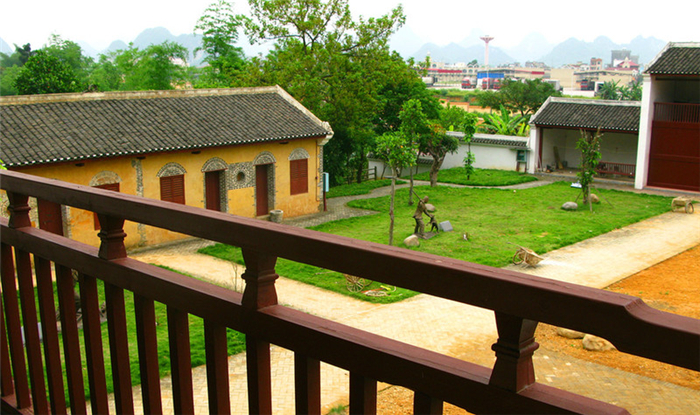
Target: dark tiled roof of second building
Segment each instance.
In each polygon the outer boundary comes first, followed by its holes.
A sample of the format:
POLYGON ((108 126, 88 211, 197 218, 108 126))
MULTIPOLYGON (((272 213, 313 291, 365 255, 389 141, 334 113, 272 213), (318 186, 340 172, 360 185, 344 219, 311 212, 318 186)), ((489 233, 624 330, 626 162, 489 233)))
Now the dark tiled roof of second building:
POLYGON ((585 129, 598 129, 612 131, 638 132, 639 127, 641 108, 639 101, 613 101, 560 98, 550 97, 529 122, 538 126, 585 129))
POLYGON ((700 75, 700 43, 669 43, 649 65, 645 72, 654 75, 700 75))
POLYGON ((184 91, 102 94, 91 100, 88 94, 61 101, 59 96, 52 97, 27 97, 28 103, 19 103, 15 100, 0 100, 0 133, 2 140, 0 156, 7 166, 18 166, 189 149, 324 136, 332 133, 329 126, 319 120, 278 87, 237 90, 184 91))

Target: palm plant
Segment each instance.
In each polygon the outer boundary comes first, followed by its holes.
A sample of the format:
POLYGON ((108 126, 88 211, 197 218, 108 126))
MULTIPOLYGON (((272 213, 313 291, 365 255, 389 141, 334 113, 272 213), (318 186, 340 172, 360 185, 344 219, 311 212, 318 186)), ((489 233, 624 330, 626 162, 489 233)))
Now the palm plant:
POLYGON ((525 135, 527 132, 527 122, 530 116, 516 115, 512 115, 504 106, 500 106, 500 113, 484 114, 483 117, 483 122, 479 127, 482 132, 501 135, 525 135))

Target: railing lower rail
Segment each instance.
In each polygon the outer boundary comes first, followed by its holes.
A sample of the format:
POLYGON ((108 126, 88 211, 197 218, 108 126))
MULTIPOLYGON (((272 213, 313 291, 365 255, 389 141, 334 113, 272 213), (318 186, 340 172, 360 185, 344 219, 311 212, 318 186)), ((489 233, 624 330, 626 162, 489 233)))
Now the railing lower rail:
POLYGON ((91 410, 95 413, 108 413, 103 340, 99 318, 98 279, 104 283, 108 329, 109 363, 112 367, 116 413, 135 412, 128 349, 134 346, 138 349, 144 413, 163 412, 154 335, 154 301, 167 306, 174 413, 194 413, 194 402, 187 322, 189 314, 204 318, 209 409, 210 413, 230 413, 226 327, 246 334, 249 413, 272 412, 270 344, 279 345, 295 352, 296 413, 320 413, 320 361, 350 371, 350 413, 376 413, 377 380, 415 390, 414 409, 415 413, 441 413, 442 402, 449 402, 475 413, 626 413, 621 408, 534 382, 532 356, 537 347, 533 333, 539 321, 596 334, 613 342, 619 350, 700 371, 700 326, 697 320, 653 310, 636 298, 421 253, 311 231, 214 212, 8 172, 0 172, 0 184, 10 199, 10 218, 0 220, 2 248, 2 343, 0 347, 3 413, 67 413, 87 413, 72 275, 78 276, 91 410), (278 256, 494 310, 500 338, 494 346, 497 359, 492 369, 466 362, 296 311, 277 304, 275 263, 278 256), (242 247, 246 265, 246 290, 241 294, 130 259, 124 250, 124 219, 242 247), (31 226, 28 201, 30 195, 50 202, 96 211, 101 225, 99 250, 31 226), (137 345, 126 343, 126 318, 137 319, 137 345), (134 293, 136 315, 125 315, 124 292, 134 293), (61 342, 55 325, 47 324, 56 313, 55 300, 61 315, 61 342), (50 283, 56 278, 56 299, 50 283), (61 358, 67 371, 61 372, 61 358))

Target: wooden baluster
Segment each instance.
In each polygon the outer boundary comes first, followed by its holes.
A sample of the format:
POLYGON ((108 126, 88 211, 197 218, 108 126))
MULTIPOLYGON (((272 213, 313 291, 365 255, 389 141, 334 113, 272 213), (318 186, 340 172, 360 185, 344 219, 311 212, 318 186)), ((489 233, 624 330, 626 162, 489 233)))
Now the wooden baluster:
POLYGON ((8 227, 17 229, 24 227, 31 227, 31 220, 29 216, 29 213, 31 209, 28 203, 28 196, 10 192, 7 193, 9 203, 8 207, 8 211, 10 215, 8 223, 8 227))
POLYGON ((63 266, 56 265, 56 282, 64 352, 67 384, 72 414, 87 414, 87 409, 84 388, 84 381, 82 369, 83 365, 81 355, 79 333, 77 325, 77 317, 75 283, 72 270, 63 266))
POLYGON ((21 335, 21 323, 19 311, 19 303, 18 299, 13 255, 11 246, 5 244, 1 244, 2 259, 1 264, 2 291, 6 322, 8 331, 9 351, 11 358, 12 372, 14 376, 14 388, 17 406, 18 409, 26 408, 31 406, 30 392, 24 350, 21 335))
POLYGON ((4 397, 9 396, 14 394, 14 387, 12 378, 11 363, 8 346, 6 329, 5 324, 5 318, 2 297, 0 294, 0 395, 4 397))
POLYGON ((320 415, 321 411, 321 395, 320 362, 316 359, 312 359, 295 352, 295 396, 296 414, 320 415))
MULTIPOLYGON (((277 296, 274 283, 278 276, 273 269, 278 258, 243 248, 242 252, 246 266, 246 270, 242 277, 246 283, 242 301, 243 306, 252 312, 261 308, 277 304, 277 296)), ((246 338, 249 414, 268 414, 272 412, 271 388, 270 343, 247 334, 246 338)))
POLYGON ((439 415, 443 413, 443 403, 441 400, 437 400, 421 392, 416 391, 414 394, 414 408, 413 413, 416 415, 439 415))
POLYGON ((88 381, 90 392, 90 399, 93 413, 105 414, 109 413, 108 400, 101 328, 100 311, 96 278, 80 273, 78 275, 85 347, 86 363, 88 371, 88 381))
POLYGON ((171 307, 167 307, 169 343, 171 364, 171 375, 173 392, 174 410, 175 414, 194 414, 194 406, 193 389, 192 372, 190 350, 189 323, 187 314, 171 307))
POLYGON ((139 360, 140 374, 142 389, 143 411, 147 414, 162 414, 162 399, 161 394, 157 346, 156 325, 155 308, 154 301, 135 294, 134 295, 134 302, 138 349, 139 353, 139 360))
POLYGON ((66 399, 64 389, 62 365, 60 355, 60 350, 58 332, 56 324, 56 311, 54 301, 51 264, 50 261, 34 256, 37 285, 37 291, 42 327, 44 350, 51 408, 51 413, 66 413, 66 399))
POLYGON ((350 375, 350 388, 349 411, 350 415, 376 414, 377 404, 377 383, 375 380, 367 378, 361 375, 351 372, 350 375))
MULTIPOLYGON (((108 327, 113 384, 115 393, 115 402, 116 412, 120 414, 133 414, 134 412, 127 327, 126 319, 124 289, 105 282, 104 286, 105 292, 106 315, 108 327)), ((97 213, 101 229, 98 236, 101 240, 98 256, 106 260, 113 260, 127 257, 124 242, 126 235, 123 229, 124 219, 97 213)))
POLYGON ((230 398, 228 360, 226 327, 206 321, 204 323, 207 379, 209 403, 209 412, 213 414, 230 414, 231 409, 230 398))
POLYGON ((46 396, 46 388, 41 348, 41 341, 39 335, 37 312, 34 293, 34 288, 33 277, 31 267, 31 259, 29 253, 19 250, 15 250, 15 256, 19 291, 24 333, 25 345, 27 357, 30 380, 33 408, 36 413, 44 413, 48 412, 48 402, 46 396))
POLYGON ((496 353, 497 359, 493 369, 489 384, 501 388, 518 393, 535 382, 534 368, 532 360, 532 355, 539 345, 534 339, 534 335, 538 322, 529 320, 496 311, 496 320, 499 338, 492 348, 496 353))

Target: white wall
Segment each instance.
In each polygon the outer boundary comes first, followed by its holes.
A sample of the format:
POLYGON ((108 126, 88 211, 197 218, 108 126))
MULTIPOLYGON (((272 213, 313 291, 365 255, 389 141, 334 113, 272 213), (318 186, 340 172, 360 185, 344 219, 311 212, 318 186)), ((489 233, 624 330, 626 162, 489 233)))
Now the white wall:
MULTIPOLYGON (((471 143, 471 150, 475 157, 474 167, 483 169, 516 170, 517 149, 498 145, 488 145, 480 143, 471 143)), ((458 149, 454 154, 448 154, 443 163, 441 169, 446 169, 464 166, 464 159, 468 151, 468 144, 461 142, 458 149)), ((384 170, 384 176, 388 176, 392 174, 388 167, 384 168, 384 164, 380 160, 374 159, 369 159, 369 168, 377 167, 377 174, 380 179, 384 170)), ((421 164, 413 167, 415 173, 417 168, 418 173, 425 172, 430 170, 430 164, 421 164)), ((520 171, 525 171, 525 165, 521 163, 520 171)), ((522 140, 522 136, 516 138, 522 140)))
MULTIPOLYGON (((542 160, 541 167, 545 169, 548 165, 556 168, 556 161, 554 147, 557 147, 559 155, 559 161, 571 168, 577 168, 580 164, 581 155, 580 150, 576 148, 576 143, 580 137, 580 131, 572 129, 561 129, 545 128, 542 134, 542 160)), ((601 139, 601 161, 631 164, 637 163, 637 143, 638 135, 632 134, 613 132, 604 132, 601 139)))

